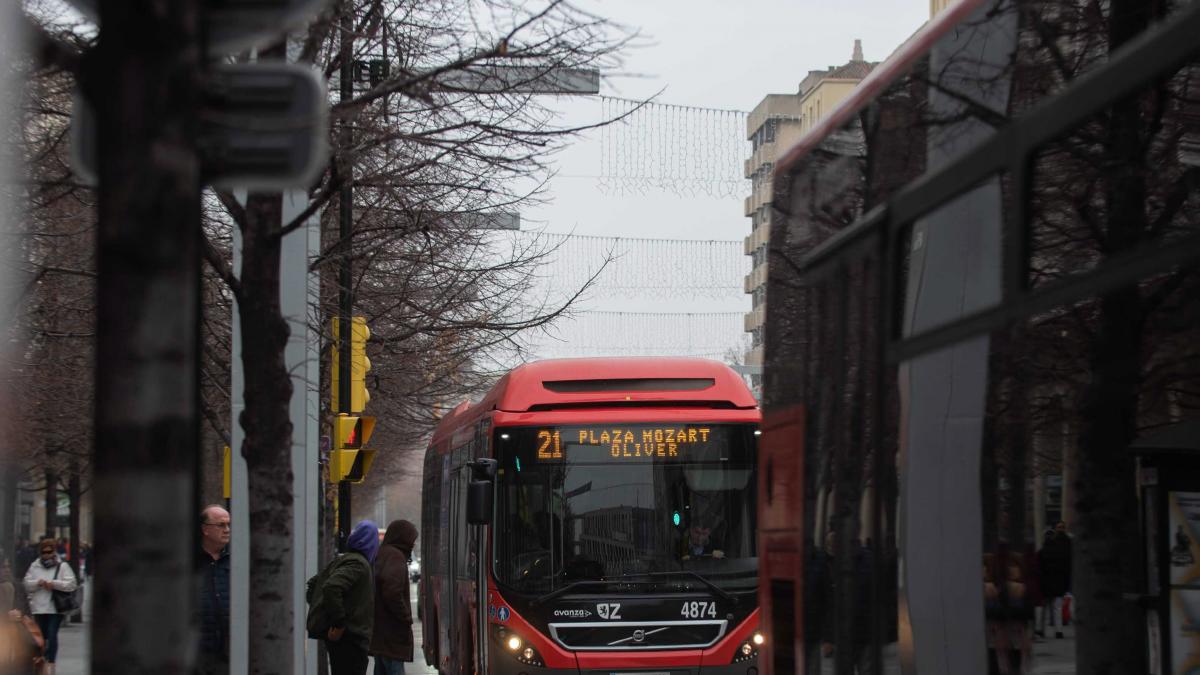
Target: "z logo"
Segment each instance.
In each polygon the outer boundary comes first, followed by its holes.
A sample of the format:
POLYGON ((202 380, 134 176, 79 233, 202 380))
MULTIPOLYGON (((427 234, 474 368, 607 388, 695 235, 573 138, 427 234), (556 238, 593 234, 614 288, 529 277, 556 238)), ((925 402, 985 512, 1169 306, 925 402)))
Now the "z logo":
POLYGON ((599 603, 596 607, 597 613, 602 619, 609 620, 620 620, 621 618, 619 611, 621 606, 621 603, 599 603))

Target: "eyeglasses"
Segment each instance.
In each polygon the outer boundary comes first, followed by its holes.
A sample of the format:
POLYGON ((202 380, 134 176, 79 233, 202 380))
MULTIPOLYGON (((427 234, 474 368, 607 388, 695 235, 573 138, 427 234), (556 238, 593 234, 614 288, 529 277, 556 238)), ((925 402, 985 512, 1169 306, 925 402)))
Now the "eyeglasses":
POLYGON ((231 529, 231 523, 227 522, 219 523, 209 523, 207 522, 202 524, 204 525, 216 527, 220 529, 231 529))
POLYGON ((50 549, 44 549, 39 552, 44 555, 47 554, 54 554, 56 550, 50 549))

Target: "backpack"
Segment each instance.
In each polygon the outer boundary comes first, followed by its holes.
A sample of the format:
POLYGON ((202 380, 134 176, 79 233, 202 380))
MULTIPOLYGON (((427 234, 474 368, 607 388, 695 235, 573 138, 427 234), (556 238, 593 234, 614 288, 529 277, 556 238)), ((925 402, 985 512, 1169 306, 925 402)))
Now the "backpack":
POLYGON ((315 639, 325 639, 327 635, 330 624, 324 605, 324 586, 327 579, 337 567, 347 564, 368 564, 361 556, 355 556, 340 554, 328 562, 325 568, 307 580, 305 597, 309 607, 306 619, 306 629, 308 637, 315 639), (359 559, 363 563, 355 563, 359 559))

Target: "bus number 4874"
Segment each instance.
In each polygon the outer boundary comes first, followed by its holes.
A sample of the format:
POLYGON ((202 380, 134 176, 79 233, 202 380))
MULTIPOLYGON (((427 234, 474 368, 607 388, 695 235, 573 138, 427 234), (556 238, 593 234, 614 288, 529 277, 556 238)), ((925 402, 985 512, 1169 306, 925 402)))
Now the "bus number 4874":
POLYGON ((696 602, 684 602, 681 611, 681 616, 690 619, 697 619, 705 617, 716 617, 716 602, 709 602, 700 601, 696 602))

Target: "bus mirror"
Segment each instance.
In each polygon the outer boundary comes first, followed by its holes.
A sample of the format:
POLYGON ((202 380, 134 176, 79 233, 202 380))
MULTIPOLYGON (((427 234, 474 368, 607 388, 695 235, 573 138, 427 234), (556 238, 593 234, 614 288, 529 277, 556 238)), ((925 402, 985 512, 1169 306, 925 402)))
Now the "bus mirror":
POLYGON ((470 465, 472 470, 472 478, 476 481, 490 481, 496 477, 498 466, 497 460, 490 458, 477 458, 472 461, 470 465))
POLYGON ((493 483, 489 481, 476 481, 469 481, 467 499, 467 522, 472 525, 489 525, 492 519, 493 501, 493 483))

